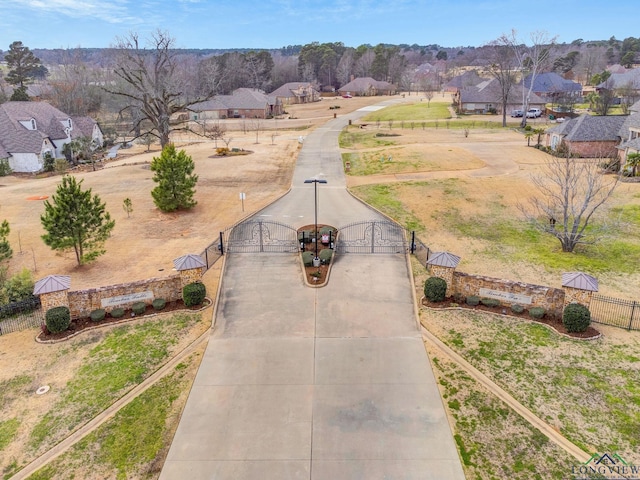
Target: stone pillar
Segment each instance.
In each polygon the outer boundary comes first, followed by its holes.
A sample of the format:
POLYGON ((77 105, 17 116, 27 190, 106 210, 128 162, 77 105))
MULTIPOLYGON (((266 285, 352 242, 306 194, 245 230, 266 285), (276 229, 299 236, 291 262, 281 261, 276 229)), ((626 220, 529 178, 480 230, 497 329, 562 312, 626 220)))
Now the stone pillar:
POLYGON ((564 307, 572 303, 577 303, 589 308, 593 292, 598 292, 598 282, 595 277, 579 272, 562 273, 562 287, 565 293, 564 307))
POLYGON ((50 275, 36 282, 33 294, 39 296, 41 302, 42 310, 45 312, 52 308, 62 306, 70 307, 68 293, 70 286, 70 277, 68 276, 50 275))
POLYGON ((448 295, 451 295, 455 293, 454 274, 456 268, 461 258, 460 257, 447 252, 434 252, 427 261, 426 264, 431 276, 441 278, 446 281, 448 295))
POLYGON ((188 269, 179 271, 181 282, 182 289, 183 287, 191 283, 197 282, 201 280, 204 273, 204 267, 198 267, 196 268, 188 269))
POLYGON ((207 265, 199 255, 192 254, 188 254, 174 260, 174 266, 180 275, 182 288, 187 285, 201 280, 203 275, 206 270, 207 265))

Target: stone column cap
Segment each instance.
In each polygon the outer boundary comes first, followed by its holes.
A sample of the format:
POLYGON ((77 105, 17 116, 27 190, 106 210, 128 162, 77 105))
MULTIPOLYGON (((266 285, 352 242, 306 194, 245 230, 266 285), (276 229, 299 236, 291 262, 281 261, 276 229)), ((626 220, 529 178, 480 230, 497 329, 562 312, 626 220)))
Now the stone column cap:
POLYGON ((206 264, 203 260, 200 255, 192 254, 188 254, 178 258, 173 261, 175 269, 179 271, 189 270, 204 267, 206 267, 206 264))
POLYGON ((427 265, 432 265, 452 268, 456 268, 460 261, 461 257, 455 255, 447 252, 434 252, 427 261, 427 265))
POLYGON ((562 286, 577 289, 595 292, 599 291, 598 290, 598 280, 594 277, 590 275, 580 272, 566 272, 562 274, 562 286))
POLYGON ((39 280, 35 283, 34 288, 33 295, 39 295, 56 292, 58 291, 69 290, 70 286, 71 278, 70 276, 62 275, 50 275, 39 280))

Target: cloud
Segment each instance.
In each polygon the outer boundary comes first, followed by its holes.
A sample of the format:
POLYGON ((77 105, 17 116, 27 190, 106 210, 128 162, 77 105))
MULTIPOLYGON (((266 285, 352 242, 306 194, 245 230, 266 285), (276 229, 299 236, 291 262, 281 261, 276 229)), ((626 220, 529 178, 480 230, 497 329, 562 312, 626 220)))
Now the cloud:
POLYGON ((106 2, 98 0, 8 0, 21 8, 30 10, 37 14, 40 13, 50 15, 54 14, 62 17, 95 19, 114 24, 127 23, 137 23, 136 17, 130 13, 128 7, 130 3, 126 0, 113 0, 106 2))

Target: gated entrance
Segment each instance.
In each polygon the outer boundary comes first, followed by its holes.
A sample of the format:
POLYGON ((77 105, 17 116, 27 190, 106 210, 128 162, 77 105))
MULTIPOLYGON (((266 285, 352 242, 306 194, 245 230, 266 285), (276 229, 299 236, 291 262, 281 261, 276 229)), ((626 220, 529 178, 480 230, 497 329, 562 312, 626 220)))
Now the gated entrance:
POLYGON ((299 251, 299 247, 296 229, 288 225, 274 221, 258 220, 249 220, 235 225, 231 230, 224 246, 225 253, 295 253, 299 251))
POLYGON ((337 233, 336 246, 335 250, 336 254, 355 253, 372 253, 383 254, 406 253, 408 246, 405 236, 405 229, 396 223, 388 220, 368 220, 353 223, 340 228, 337 233))

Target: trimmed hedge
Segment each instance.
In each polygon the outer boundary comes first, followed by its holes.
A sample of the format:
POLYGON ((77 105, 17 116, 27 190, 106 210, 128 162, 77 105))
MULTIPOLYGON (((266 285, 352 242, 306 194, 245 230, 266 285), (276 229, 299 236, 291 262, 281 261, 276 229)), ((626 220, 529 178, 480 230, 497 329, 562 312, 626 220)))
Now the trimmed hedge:
POLYGON ((330 263, 332 258, 333 253, 332 249, 325 248, 319 252, 319 260, 320 258, 322 264, 326 265, 330 263))
POLYGON ((523 312, 524 312, 524 308, 522 305, 518 304, 512 304, 511 307, 510 306, 512 312, 519 314, 523 312))
POLYGON ((65 306, 61 306, 57 307, 54 307, 46 311, 45 318, 46 326, 48 331, 53 334, 63 332, 69 328, 71 321, 69 308, 65 306))
POLYGON ((106 315, 106 311, 103 308, 99 309, 94 310, 90 313, 90 317, 91 321, 96 322, 103 321, 106 315))
POLYGON ((314 252, 306 251, 302 253, 302 260, 305 267, 308 267, 313 265, 314 252))
POLYGON ((529 315, 533 318, 537 319, 541 319, 545 316, 545 312, 544 308, 540 307, 533 307, 528 310, 529 315))
POLYGON ((143 302, 135 302, 131 307, 132 312, 137 315, 142 314, 145 312, 146 308, 146 304, 143 302))
POLYGON ((489 298, 483 298, 480 300, 483 305, 489 307, 496 307, 500 306, 501 302, 497 299, 489 298))
POLYGON ((466 303, 471 306, 477 306, 480 302, 480 297, 473 295, 466 297, 466 303))
POLYGON ((591 318, 589 309, 583 305, 575 303, 571 303, 564 308, 562 321, 568 332, 575 332, 577 333, 586 331, 591 322, 591 318))
POLYGON ((184 286, 183 291, 183 299, 184 305, 188 307, 195 306, 202 304, 205 298, 206 294, 206 288, 204 284, 199 282, 195 282, 184 286))
POLYGON ((425 281, 424 290, 424 294, 427 299, 431 302, 435 303, 444 301, 446 297, 446 291, 447 285, 445 280, 441 278, 437 277, 430 277, 425 281))
POLYGON ((162 298, 157 298, 153 300, 152 305, 154 309, 159 311, 160 310, 164 309, 166 305, 166 300, 162 298))
POLYGON ((117 308, 112 309, 110 313, 110 316, 113 318, 119 318, 124 316, 125 312, 125 310, 124 309, 120 307, 115 307, 117 308))

